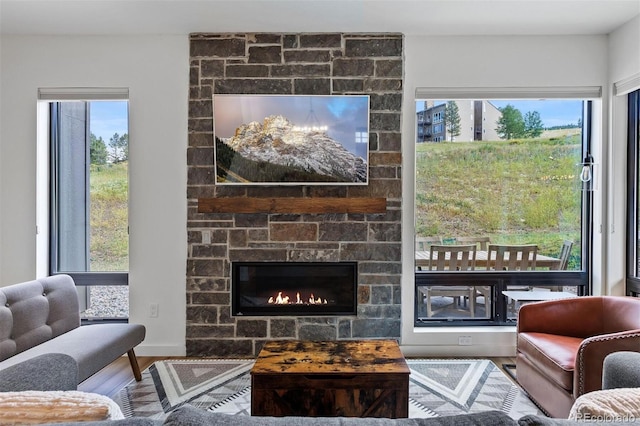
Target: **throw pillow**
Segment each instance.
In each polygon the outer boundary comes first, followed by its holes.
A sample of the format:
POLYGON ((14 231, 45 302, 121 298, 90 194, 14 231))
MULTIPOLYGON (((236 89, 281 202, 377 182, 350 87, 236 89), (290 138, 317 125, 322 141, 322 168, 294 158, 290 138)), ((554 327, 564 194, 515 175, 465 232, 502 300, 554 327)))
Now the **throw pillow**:
POLYGON ((640 421, 640 388, 618 388, 595 391, 582 395, 575 401, 569 415, 569 420, 610 422, 613 421, 640 421))
POLYGON ((89 421, 113 419, 123 419, 124 417, 118 405, 112 400, 106 396, 78 391, 23 391, 19 392, 0 392, 0 424, 35 424, 89 421))

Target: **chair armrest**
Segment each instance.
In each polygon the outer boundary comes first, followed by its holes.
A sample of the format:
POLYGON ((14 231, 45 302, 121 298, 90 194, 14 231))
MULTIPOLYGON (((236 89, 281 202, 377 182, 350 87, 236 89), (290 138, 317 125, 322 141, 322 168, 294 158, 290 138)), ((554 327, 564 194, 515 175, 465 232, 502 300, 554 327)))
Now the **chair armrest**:
POLYGON ((15 392, 31 390, 38 391, 56 391, 77 390, 78 380, 78 367, 76 361, 69 355, 57 353, 51 353, 37 356, 6 368, 0 371, 0 392, 15 392))
MULTIPOLYGON (((640 352, 635 352, 622 351, 612 353, 605 357, 603 368, 603 381, 602 385, 603 389, 626 388, 640 388, 640 352)), ((640 351, 640 347, 636 350, 640 351)))
POLYGON ((595 336, 585 339, 581 344, 578 350, 574 375, 574 398, 588 392, 602 389, 603 371, 604 358, 611 353, 622 351, 637 351, 640 346, 640 329, 595 336))

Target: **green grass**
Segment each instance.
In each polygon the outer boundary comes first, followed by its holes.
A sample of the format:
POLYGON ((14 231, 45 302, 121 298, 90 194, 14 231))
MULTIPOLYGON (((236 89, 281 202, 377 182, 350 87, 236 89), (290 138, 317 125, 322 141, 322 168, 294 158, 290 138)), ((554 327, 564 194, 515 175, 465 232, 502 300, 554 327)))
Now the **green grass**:
MULTIPOLYGON (((422 143, 416 146, 416 233, 423 236, 438 235, 445 237, 488 235, 493 242, 518 244, 535 243, 539 245, 541 254, 554 256, 558 254, 563 240, 570 239, 579 247, 580 233, 581 185, 577 175, 581 144, 578 135, 561 137, 488 142, 422 143)), ((580 251, 574 248, 570 267, 578 265, 580 260, 574 256, 580 251)))
POLYGON ((90 177, 90 197, 91 201, 90 220, 91 227, 90 244, 90 271, 128 271, 128 162, 99 166, 91 164, 90 177))

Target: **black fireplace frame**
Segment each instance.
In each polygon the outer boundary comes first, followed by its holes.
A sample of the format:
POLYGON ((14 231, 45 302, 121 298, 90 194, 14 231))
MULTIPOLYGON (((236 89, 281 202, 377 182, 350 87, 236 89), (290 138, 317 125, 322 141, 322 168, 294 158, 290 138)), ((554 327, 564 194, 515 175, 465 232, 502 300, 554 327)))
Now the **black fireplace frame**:
MULTIPOLYGON (((232 316, 322 316, 357 315, 358 262, 346 261, 344 262, 231 262, 231 299, 232 316), (341 271, 348 276, 349 284, 349 302, 322 304, 318 305, 308 304, 301 304, 258 306, 249 305, 241 301, 241 268, 246 267, 272 269, 295 266, 306 266, 313 267, 315 271, 321 271, 342 268, 341 271)), ((288 278, 292 279, 296 276, 288 278)))

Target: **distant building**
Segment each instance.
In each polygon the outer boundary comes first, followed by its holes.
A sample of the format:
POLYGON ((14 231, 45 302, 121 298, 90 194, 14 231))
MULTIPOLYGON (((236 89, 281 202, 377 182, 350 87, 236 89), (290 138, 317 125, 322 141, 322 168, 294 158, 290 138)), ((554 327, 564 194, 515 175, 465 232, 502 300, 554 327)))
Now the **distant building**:
MULTIPOLYGON (((497 122, 502 115, 499 109, 486 100, 461 100, 455 101, 458 107, 460 119, 460 135, 454 136, 453 141, 466 141, 499 140, 500 138, 496 132, 497 122)), ((417 112, 417 142, 438 142, 451 140, 451 135, 447 132, 445 118, 445 103, 434 105, 434 101, 425 101, 424 109, 417 112)))

